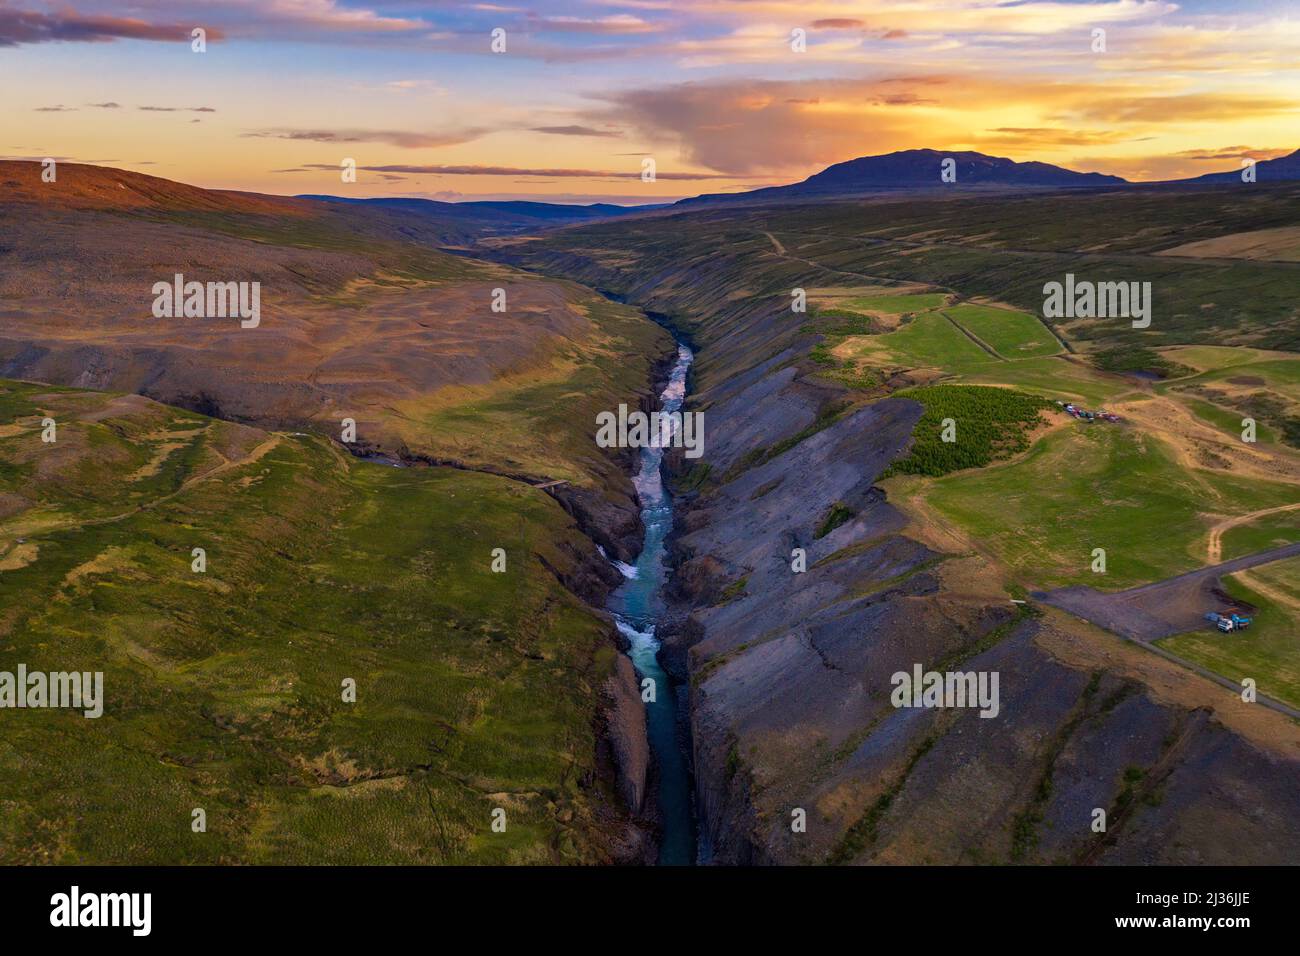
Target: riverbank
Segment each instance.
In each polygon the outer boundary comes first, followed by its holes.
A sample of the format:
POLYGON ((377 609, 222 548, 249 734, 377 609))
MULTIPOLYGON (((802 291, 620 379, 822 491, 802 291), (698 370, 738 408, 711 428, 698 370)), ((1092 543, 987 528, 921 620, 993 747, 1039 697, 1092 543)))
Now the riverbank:
MULTIPOLYGON (((647 738, 653 758, 655 799, 660 831, 658 862, 662 865, 689 865, 696 861, 692 774, 680 734, 679 701, 684 695, 659 661, 660 641, 656 635, 666 612, 664 592, 669 574, 665 542, 673 527, 673 503, 664 483, 664 448, 640 448, 640 466, 633 480, 641 510, 645 538, 635 564, 617 563, 626 582, 611 594, 608 605, 628 645, 627 652, 641 680, 641 699, 645 702, 647 738)), ((669 414, 680 411, 685 400, 687 375, 694 356, 686 345, 679 343, 675 361, 659 399, 659 410, 669 414)))

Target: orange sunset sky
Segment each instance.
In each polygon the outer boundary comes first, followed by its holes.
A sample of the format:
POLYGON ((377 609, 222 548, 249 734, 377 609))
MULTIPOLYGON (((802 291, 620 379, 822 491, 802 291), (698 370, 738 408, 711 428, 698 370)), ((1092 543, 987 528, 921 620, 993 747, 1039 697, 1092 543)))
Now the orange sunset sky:
POLYGON ((1300 8, 1293 4, 1146 0, 847 0, 605 0, 529 3, 345 2, 341 0, 229 0, 142 2, 0 0, 0 157, 96 162, 205 186, 279 193, 414 196, 440 199, 533 198, 565 202, 648 202, 797 181, 833 162, 905 148, 965 149, 1148 180, 1193 176, 1291 152, 1300 142, 1300 8), (344 186, 337 169, 344 158, 356 159, 359 182, 344 186), (640 181, 645 156, 657 162, 656 182, 640 181), (206 30, 207 52, 191 50, 193 28, 206 30), (492 52, 492 31, 504 30, 505 52, 492 52), (795 30, 805 31, 806 50, 791 49, 795 30), (1105 30, 1105 51, 1094 50, 1098 30, 1105 30))

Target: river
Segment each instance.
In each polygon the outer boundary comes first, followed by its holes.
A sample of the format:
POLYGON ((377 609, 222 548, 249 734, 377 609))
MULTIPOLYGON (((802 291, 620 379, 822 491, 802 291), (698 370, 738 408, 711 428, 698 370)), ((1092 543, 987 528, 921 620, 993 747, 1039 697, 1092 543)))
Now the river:
MULTIPOLYGON (((654 633, 664 611, 663 590, 668 574, 664 542, 673 524, 672 501, 664 486, 662 471, 663 448, 641 448, 640 468, 634 480, 645 530, 643 545, 635 565, 617 564, 627 580, 611 595, 609 603, 620 631, 630 642, 628 653, 640 676, 654 681, 656 699, 646 704, 649 744, 659 771, 658 798, 662 829, 659 865, 692 865, 696 858, 696 838, 690 770, 678 736, 677 689, 656 658, 660 644, 654 633)), ((660 398, 662 412, 679 412, 685 399, 687 373, 694 356, 690 349, 679 342, 676 361, 660 398)))

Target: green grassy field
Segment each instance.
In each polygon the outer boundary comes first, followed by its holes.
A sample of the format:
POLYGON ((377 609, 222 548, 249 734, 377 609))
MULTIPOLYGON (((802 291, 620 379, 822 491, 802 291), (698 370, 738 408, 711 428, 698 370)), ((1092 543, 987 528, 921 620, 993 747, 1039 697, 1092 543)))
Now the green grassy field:
POLYGON ((1003 357, 1009 359, 1042 357, 1054 355, 1062 351, 1060 344, 1036 317, 1019 312, 970 304, 960 304, 943 310, 946 314, 1003 357))
POLYGON ((856 338, 849 340, 869 361, 888 361, 912 367, 933 367, 951 371, 958 371, 999 361, 962 333, 954 324, 939 313, 929 312, 918 316, 897 330, 880 336, 856 338))
POLYGON ((907 494, 921 490, 932 507, 1002 559, 1020 583, 1039 588, 1084 583, 1107 591, 1166 578, 1203 564, 1207 527, 1201 513, 1210 510, 1228 515, 1293 502, 1295 486, 1181 468, 1160 441, 1123 426, 1070 424, 1041 439, 1026 456, 1009 463, 938 479, 923 488, 904 484, 907 494), (1107 553, 1107 574, 1091 573, 1092 549, 1103 548, 1107 553))
POLYGON ((1282 394, 1294 401, 1300 401, 1300 359, 1251 349, 1198 347, 1185 349, 1169 349, 1162 352, 1173 359, 1205 364, 1206 368, 1176 380, 1177 385, 1217 382, 1242 377, 1253 377, 1262 380, 1256 385, 1282 394))
POLYGON ((1262 692, 1300 708, 1300 616, 1295 611, 1300 605, 1300 559, 1289 559, 1250 570, 1247 576, 1257 582, 1254 588, 1244 582, 1241 575, 1230 576, 1223 584, 1229 593, 1254 605, 1258 609, 1251 614, 1252 624, 1248 630, 1224 634, 1206 629, 1166 639, 1161 646, 1239 682, 1244 677, 1253 678, 1262 692))
POLYGON ((1259 350, 1242 347, 1199 345, 1192 346, 1175 346, 1160 350, 1162 355, 1173 362, 1200 371, 1195 374, 1207 371, 1224 369, 1260 360, 1261 356, 1267 354, 1259 350))
POLYGON ((1054 400, 1081 401, 1089 408, 1099 408, 1132 391, 1132 385, 1117 379, 1101 376, 1086 365, 1061 358, 1040 358, 997 363, 992 365, 968 368, 960 376, 961 381, 973 384, 1004 384, 1054 400))
POLYGON ((560 507, 543 493, 503 478, 452 469, 395 469, 351 459, 320 438, 273 435, 132 399, 3 382, 0 398, 0 669, 103 671, 106 701, 98 720, 64 710, 6 711, 0 741, 0 863, 426 863, 593 862, 607 857, 600 823, 615 806, 596 764, 595 711, 616 654, 602 622, 555 581, 589 545, 560 507), (60 422, 56 444, 40 443, 40 417, 60 422), (490 814, 498 806, 508 813, 505 833, 492 833, 490 814), (507 573, 491 573, 492 548, 506 549, 507 573), (192 809, 206 810, 207 833, 191 832, 192 809), (206 573, 190 569, 194 547, 206 549, 206 573), (342 700, 343 680, 356 681, 356 703, 342 700))

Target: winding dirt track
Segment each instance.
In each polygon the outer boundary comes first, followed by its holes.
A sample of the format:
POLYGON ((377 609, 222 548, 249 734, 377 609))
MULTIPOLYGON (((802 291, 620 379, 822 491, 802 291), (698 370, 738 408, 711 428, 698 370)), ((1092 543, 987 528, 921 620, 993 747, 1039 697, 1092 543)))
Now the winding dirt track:
POLYGON ((1230 529, 1266 516, 1283 512, 1300 509, 1300 502, 1270 508, 1228 518, 1211 528, 1207 549, 1207 559, 1210 564, 1218 564, 1221 560, 1223 534, 1230 529))

